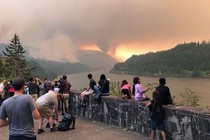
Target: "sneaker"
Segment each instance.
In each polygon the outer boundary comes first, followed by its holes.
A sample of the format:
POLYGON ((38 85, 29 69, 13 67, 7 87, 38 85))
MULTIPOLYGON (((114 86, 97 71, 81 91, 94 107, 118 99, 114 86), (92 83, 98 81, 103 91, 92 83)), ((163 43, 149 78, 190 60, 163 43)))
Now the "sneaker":
POLYGON ((38 129, 38 134, 40 134, 44 133, 44 130, 42 129, 38 129))
POLYGON ((50 132, 54 132, 54 128, 50 128, 50 132))

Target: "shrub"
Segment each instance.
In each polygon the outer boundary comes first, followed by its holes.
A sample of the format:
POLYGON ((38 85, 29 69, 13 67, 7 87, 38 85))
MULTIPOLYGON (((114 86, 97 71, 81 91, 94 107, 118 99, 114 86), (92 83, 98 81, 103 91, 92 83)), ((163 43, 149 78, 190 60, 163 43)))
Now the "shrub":
POLYGON ((121 90, 120 86, 121 82, 111 82, 110 87, 110 94, 116 96, 120 96, 120 88, 121 90))
POLYGON ((195 94, 195 92, 188 88, 187 89, 186 87, 184 92, 180 94, 181 98, 182 98, 180 104, 184 106, 187 106, 196 107, 200 106, 199 102, 202 97, 199 96, 195 94))

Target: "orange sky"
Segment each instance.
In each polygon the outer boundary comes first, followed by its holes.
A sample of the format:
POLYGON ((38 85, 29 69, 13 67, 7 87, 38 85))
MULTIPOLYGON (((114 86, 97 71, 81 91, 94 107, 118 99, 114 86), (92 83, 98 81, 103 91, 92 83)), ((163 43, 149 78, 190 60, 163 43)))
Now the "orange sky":
POLYGON ((20 36, 22 44, 36 57, 41 57, 47 59, 62 60, 64 59, 73 62, 78 62, 77 52, 81 50, 95 50, 107 53, 114 57, 119 61, 123 61, 134 54, 143 54, 152 51, 152 52, 169 49, 176 46, 179 43, 195 41, 210 40, 210 0, 178 0, 174 1, 168 0, 113 0, 46 0, 18 0, 18 2, 13 0, 0 0, 1 7, 0 10, 0 42, 8 43, 12 36, 16 33, 20 36))

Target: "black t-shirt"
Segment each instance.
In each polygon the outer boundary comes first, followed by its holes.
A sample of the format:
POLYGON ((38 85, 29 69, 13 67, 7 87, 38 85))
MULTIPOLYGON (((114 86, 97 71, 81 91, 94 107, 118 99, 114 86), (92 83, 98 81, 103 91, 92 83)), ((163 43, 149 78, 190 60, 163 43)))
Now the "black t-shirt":
POLYGON ((32 82, 29 82, 27 86, 29 91, 30 96, 32 94, 38 94, 39 92, 39 87, 36 83, 32 82))
POLYGON ((100 92, 103 93, 109 93, 109 89, 110 91, 109 86, 109 81, 107 80, 101 80, 97 83, 99 84, 100 92))
POLYGON ((159 91, 160 95, 161 93, 162 104, 165 105, 172 104, 172 100, 169 88, 167 86, 161 85, 157 87, 156 90, 159 91))
POLYGON ((93 90, 94 90, 94 85, 95 87, 96 83, 94 79, 90 79, 89 87, 93 90))
POLYGON ((152 99, 150 108, 151 114, 151 119, 157 121, 158 122, 162 122, 163 120, 163 109, 162 105, 159 105, 153 100, 152 99))

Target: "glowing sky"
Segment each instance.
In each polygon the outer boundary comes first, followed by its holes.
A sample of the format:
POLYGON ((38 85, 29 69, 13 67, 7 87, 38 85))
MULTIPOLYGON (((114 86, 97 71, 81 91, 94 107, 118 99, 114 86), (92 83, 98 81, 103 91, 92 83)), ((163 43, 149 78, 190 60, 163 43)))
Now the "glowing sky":
POLYGON ((77 62, 77 52, 81 50, 93 50, 107 53, 114 57, 120 61, 124 60, 135 54, 141 54, 149 52, 168 49, 174 47, 176 44, 186 42, 208 40, 210 39, 210 0, 17 0, 0 0, 0 42, 8 43, 12 36, 16 33, 20 36, 22 44, 31 52, 33 56, 49 59, 63 60, 64 58, 72 62, 77 62))

